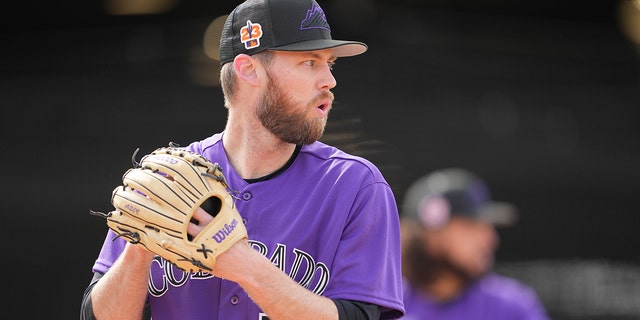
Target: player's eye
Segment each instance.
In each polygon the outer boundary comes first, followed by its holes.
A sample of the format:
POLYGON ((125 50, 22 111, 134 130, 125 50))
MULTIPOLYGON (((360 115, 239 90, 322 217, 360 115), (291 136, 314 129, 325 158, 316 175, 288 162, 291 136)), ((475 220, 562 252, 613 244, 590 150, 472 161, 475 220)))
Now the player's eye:
MULTIPOLYGON (((315 60, 306 60, 302 63, 305 65, 311 67, 318 65, 318 62, 315 60)), ((327 64, 329 70, 333 70, 333 69, 335 65, 335 61, 328 61, 327 64)))

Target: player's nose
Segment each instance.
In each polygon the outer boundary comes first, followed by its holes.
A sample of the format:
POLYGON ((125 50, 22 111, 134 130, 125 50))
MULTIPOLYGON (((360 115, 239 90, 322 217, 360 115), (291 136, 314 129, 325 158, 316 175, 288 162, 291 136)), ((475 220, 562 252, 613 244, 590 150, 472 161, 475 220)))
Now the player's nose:
POLYGON ((337 84, 337 82, 332 72, 331 68, 328 64, 327 66, 322 68, 321 76, 319 82, 320 89, 325 90, 329 90, 334 88, 337 84))

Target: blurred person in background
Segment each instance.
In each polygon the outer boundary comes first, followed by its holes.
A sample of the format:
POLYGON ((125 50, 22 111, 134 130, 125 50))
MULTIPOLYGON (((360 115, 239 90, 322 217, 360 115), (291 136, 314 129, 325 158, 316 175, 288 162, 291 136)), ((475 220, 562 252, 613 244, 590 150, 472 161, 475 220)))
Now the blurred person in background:
POLYGON ((416 180, 406 192, 401 209, 401 218, 405 316, 401 319, 468 320, 483 319, 490 320, 513 319, 549 320, 546 310, 533 289, 515 279, 499 275, 493 271, 495 251, 499 248, 499 237, 496 230, 496 226, 511 226, 516 222, 517 210, 511 203, 492 201, 487 184, 473 173, 461 168, 447 168, 430 173, 416 180))

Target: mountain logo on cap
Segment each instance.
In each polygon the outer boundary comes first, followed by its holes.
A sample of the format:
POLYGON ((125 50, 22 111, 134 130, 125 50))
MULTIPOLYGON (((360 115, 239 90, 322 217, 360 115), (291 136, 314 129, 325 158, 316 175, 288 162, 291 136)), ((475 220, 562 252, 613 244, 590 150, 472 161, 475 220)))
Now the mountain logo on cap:
POLYGON ((300 26, 300 30, 317 29, 325 29, 331 31, 324 12, 321 7, 317 5, 314 0, 311 9, 307 10, 307 13, 305 19, 303 19, 300 26))
POLYGON ((240 38, 242 43, 244 43, 246 49, 250 49, 255 48, 260 46, 260 39, 263 34, 261 25, 257 23, 253 23, 249 20, 247 20, 247 25, 240 29, 240 33, 241 37, 240 38))

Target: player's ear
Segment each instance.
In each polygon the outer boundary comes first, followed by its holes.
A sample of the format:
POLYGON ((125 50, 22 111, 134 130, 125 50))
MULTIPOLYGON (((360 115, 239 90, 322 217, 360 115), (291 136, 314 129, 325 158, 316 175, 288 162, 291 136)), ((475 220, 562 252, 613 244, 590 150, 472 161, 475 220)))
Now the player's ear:
POLYGON ((239 79, 250 83, 254 85, 258 85, 257 67, 257 63, 251 56, 244 54, 238 54, 233 61, 233 65, 235 72, 239 79))

